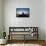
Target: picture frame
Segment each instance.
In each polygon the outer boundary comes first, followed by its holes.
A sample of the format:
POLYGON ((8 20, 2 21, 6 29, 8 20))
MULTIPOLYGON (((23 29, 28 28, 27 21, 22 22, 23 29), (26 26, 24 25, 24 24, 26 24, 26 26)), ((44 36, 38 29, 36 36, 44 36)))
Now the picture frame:
POLYGON ((16 17, 29 17, 30 15, 30 9, 28 8, 16 8, 16 17))

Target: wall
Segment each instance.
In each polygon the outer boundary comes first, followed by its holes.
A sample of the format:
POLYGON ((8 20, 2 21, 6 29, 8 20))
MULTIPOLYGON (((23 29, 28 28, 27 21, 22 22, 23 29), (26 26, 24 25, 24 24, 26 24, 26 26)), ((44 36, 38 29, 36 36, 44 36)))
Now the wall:
POLYGON ((0 39, 2 36, 2 0, 0 0, 0 39))
POLYGON ((45 19, 44 13, 45 9, 44 11, 44 1, 42 0, 4 0, 4 20, 5 32, 6 30, 8 36, 9 32, 9 27, 11 26, 15 27, 13 26, 17 27, 15 26, 25 26, 23 27, 28 26, 32 27, 30 26, 34 27, 33 26, 39 27, 39 39, 43 39, 44 41, 45 37, 45 21, 44 17, 45 19), (16 8, 30 8, 31 11, 32 8, 32 16, 30 11, 30 16, 29 18, 17 18, 16 15, 16 8))
POLYGON ((41 39, 45 39, 45 7, 44 0, 33 0, 32 4, 34 5, 32 5, 33 11, 32 23, 33 27, 35 25, 39 27, 39 38, 41 39))
POLYGON ((46 0, 45 1, 45 41, 46 39, 46 0))

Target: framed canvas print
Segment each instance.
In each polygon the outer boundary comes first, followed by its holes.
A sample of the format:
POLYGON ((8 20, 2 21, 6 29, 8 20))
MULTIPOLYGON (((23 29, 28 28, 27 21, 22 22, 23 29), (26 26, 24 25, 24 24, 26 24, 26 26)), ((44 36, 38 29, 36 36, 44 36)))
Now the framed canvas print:
POLYGON ((30 13, 30 9, 28 8, 16 8, 16 17, 29 17, 30 13))

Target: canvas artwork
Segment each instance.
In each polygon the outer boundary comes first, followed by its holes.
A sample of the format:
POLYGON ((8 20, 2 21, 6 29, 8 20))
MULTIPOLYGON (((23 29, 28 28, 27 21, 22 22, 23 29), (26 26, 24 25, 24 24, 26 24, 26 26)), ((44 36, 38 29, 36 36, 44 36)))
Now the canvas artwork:
POLYGON ((30 9, 28 8, 16 8, 16 17, 29 17, 30 13, 30 9))

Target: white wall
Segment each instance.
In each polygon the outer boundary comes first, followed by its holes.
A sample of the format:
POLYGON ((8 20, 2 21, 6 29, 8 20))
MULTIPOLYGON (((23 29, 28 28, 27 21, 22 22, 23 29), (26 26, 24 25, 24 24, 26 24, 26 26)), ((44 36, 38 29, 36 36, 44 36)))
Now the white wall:
POLYGON ((41 39, 45 39, 45 9, 43 8, 45 8, 44 4, 44 0, 33 0, 32 5, 33 11, 32 15, 33 13, 32 22, 33 27, 35 25, 39 27, 39 38, 41 39))
POLYGON ((12 26, 12 27, 16 26, 14 27, 19 26, 25 26, 23 27, 27 26, 31 26, 29 27, 34 26, 39 27, 39 39, 45 39, 45 21, 44 17, 45 19, 44 13, 45 9, 44 11, 44 1, 42 0, 4 0, 4 20, 5 32, 6 30, 8 36, 9 32, 9 27, 12 26), (16 8, 30 8, 31 11, 31 7, 32 9, 32 16, 31 13, 30 11, 30 16, 29 18, 17 18, 16 15, 16 8))
POLYGON ((45 41, 46 39, 46 0, 45 1, 45 41))

